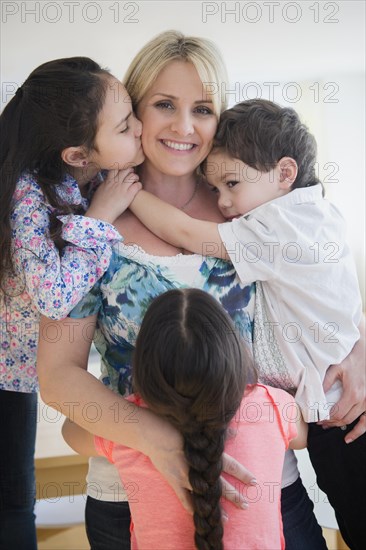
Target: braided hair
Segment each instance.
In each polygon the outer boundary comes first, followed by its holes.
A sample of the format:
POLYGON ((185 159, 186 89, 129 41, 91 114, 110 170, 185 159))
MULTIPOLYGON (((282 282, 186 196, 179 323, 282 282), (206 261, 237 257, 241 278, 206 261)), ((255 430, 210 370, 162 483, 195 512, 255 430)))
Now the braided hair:
POLYGON ((195 289, 170 290, 154 300, 146 313, 137 339, 134 357, 133 380, 135 389, 153 412, 166 418, 179 430, 183 437, 185 457, 188 463, 194 513, 195 545, 200 550, 223 550, 223 529, 220 502, 222 491, 220 479, 226 431, 228 425, 239 407, 247 383, 249 363, 245 357, 245 351, 232 321, 217 301, 205 292, 195 289))

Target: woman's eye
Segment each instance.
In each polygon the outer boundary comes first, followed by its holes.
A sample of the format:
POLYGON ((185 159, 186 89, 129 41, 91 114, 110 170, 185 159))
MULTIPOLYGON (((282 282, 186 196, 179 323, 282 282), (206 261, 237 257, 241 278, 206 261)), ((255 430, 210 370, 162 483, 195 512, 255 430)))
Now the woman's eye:
POLYGON ((120 133, 125 133, 129 130, 129 126, 127 126, 127 127, 120 131, 120 133))
POLYGON ((162 101, 155 104, 155 108, 156 107, 160 109, 173 109, 173 105, 171 103, 166 101, 162 101))
POLYGON ((218 188, 210 185, 209 187, 210 191, 216 194, 218 193, 218 188))
POLYGON ((213 111, 209 108, 205 106, 198 106, 195 111, 200 114, 207 115, 212 115, 213 113, 213 111))
POLYGON ((231 181, 227 181, 227 187, 231 188, 235 187, 235 184, 236 186, 239 182, 234 180, 234 182, 232 179, 231 181))

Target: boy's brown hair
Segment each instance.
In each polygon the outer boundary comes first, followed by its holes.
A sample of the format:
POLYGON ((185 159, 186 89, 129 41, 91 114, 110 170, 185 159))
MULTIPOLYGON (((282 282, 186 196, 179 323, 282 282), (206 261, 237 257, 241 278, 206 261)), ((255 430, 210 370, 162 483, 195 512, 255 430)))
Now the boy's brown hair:
POLYGON ((315 138, 310 134, 307 127, 301 122, 297 113, 293 109, 280 106, 270 101, 262 99, 254 99, 239 103, 222 113, 214 142, 214 149, 220 149, 229 156, 240 160, 249 166, 263 172, 267 172, 276 166, 279 160, 284 157, 292 157, 298 165, 298 173, 292 189, 311 186, 318 184, 319 180, 315 172, 315 168, 317 149, 315 138))

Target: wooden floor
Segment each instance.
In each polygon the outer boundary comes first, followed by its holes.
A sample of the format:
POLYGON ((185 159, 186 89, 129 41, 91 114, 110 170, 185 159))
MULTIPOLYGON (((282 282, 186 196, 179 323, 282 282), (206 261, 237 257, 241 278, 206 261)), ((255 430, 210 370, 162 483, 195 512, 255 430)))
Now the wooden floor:
MULTIPOLYGON (((85 532, 84 525, 80 525, 69 529, 59 530, 38 530, 38 550, 90 550, 85 532)), ((347 550, 348 548, 343 541, 337 531, 329 529, 325 529, 324 534, 327 544, 329 550, 347 550)))
POLYGON ((37 530, 38 550, 89 550, 90 547, 86 535, 84 525, 80 525, 72 528, 60 530, 52 529, 43 529, 37 530))

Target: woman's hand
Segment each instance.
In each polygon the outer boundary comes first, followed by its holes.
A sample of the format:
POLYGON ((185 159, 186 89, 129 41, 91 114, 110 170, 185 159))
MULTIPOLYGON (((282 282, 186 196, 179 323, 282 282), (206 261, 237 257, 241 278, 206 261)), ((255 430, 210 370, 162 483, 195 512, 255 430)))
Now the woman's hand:
MULTIPOLYGON (((145 409, 143 412, 143 428, 144 448, 140 447, 139 450, 148 456, 156 468, 172 487, 183 506, 189 513, 193 514, 190 492, 192 488, 188 478, 188 467, 183 450, 183 439, 180 433, 167 421, 157 416, 145 409)), ((230 456, 224 453, 223 458, 224 465, 223 471, 238 479, 238 481, 249 484, 255 484, 254 475, 241 465, 240 463, 230 456)), ((235 487, 223 478, 221 478, 223 489, 223 496, 240 508, 248 508, 247 503, 240 490, 240 487, 235 487)))
POLYGON ((362 435, 366 432, 366 415, 362 413, 366 412, 366 379, 365 356, 365 323, 363 319, 360 325, 360 338, 349 355, 340 364, 330 366, 326 374, 323 385, 325 393, 333 385, 336 380, 340 380, 343 387, 343 394, 339 401, 334 405, 330 411, 330 419, 318 423, 326 427, 344 426, 351 423, 360 416, 358 423, 345 437, 345 442, 350 443, 362 435))
MULTIPOLYGON (((235 459, 225 453, 223 455, 223 471, 228 474, 234 477, 239 481, 245 484, 254 485, 257 483, 254 475, 235 459)), ((246 500, 243 496, 240 490, 240 484, 236 484, 235 487, 222 477, 221 476, 222 486, 222 493, 225 498, 230 501, 239 508, 248 509, 248 504, 246 500)))
POLYGON ((193 512, 190 496, 191 487, 188 477, 188 467, 183 450, 183 438, 176 428, 166 420, 158 416, 146 409, 141 408, 139 412, 139 424, 135 426, 139 428, 141 445, 138 445, 138 450, 148 456, 155 467, 166 480, 173 489, 181 502, 184 508, 192 514, 193 512))

